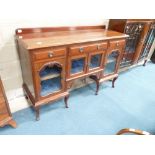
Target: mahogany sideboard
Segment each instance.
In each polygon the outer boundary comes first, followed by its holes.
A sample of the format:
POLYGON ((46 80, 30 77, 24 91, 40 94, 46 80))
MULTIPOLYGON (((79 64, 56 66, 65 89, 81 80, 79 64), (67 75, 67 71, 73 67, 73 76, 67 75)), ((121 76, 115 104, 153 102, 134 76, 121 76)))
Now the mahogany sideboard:
POLYGON ((123 33, 128 34, 129 36, 129 38, 127 40, 126 45, 122 59, 120 65, 121 68, 135 64, 141 61, 144 61, 144 66, 147 61, 151 46, 152 46, 155 36, 155 20, 153 19, 110 19, 109 23, 109 27, 108 29, 117 31, 123 33))
POLYGON ((11 114, 8 102, 4 89, 1 79, 0 77, 0 127, 4 127, 5 125, 9 125, 13 127, 14 128, 16 128, 17 124, 16 126, 16 122, 12 119, 12 114, 11 114))
POLYGON ((96 95, 98 92, 100 83, 107 80, 112 80, 112 87, 114 87, 114 83, 118 76, 118 70, 120 62, 125 45, 126 39, 128 35, 118 32, 107 30, 106 31, 105 26, 82 26, 80 27, 59 27, 37 28, 20 28, 16 30, 16 36, 15 36, 21 64, 23 80, 24 81, 23 86, 26 96, 26 98, 30 100, 36 112, 36 118, 38 121, 39 117, 40 106, 52 102, 61 98, 64 98, 66 108, 68 107, 67 102, 69 97, 69 93, 68 89, 72 88, 73 81, 80 78, 83 79, 89 77, 95 81, 96 85, 96 95))

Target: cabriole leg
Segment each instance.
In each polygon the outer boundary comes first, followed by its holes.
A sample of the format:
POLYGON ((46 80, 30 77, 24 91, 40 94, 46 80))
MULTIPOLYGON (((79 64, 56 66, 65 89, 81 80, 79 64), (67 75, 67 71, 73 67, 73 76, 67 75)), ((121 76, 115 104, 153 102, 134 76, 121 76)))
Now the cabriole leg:
POLYGON ((98 95, 99 87, 100 85, 99 80, 96 80, 96 90, 95 95, 98 95))
POLYGON ((145 59, 143 66, 146 66, 147 59, 146 61, 145 59))
POLYGON ((90 78, 94 80, 96 84, 96 90, 95 95, 98 95, 99 88, 100 84, 99 81, 99 77, 98 79, 96 75, 91 75, 90 78))
POLYGON ((64 101, 65 103, 65 107, 68 108, 68 103, 69 95, 65 96, 64 101))
POLYGON ((118 77, 115 77, 112 81, 112 88, 116 87, 114 86, 116 85, 114 85, 116 80, 117 80, 118 77))
POLYGON ((40 107, 35 107, 36 115, 36 121, 39 121, 40 119, 40 107))

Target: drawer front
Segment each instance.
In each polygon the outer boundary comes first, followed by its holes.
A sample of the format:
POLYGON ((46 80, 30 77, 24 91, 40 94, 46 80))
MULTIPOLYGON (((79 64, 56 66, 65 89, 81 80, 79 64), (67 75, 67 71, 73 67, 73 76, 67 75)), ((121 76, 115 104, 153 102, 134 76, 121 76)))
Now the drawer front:
POLYGON ((117 40, 113 41, 110 41, 109 46, 110 49, 118 49, 122 48, 125 44, 125 40, 117 40))
POLYGON ((47 48, 49 49, 40 49, 33 53, 33 56, 34 60, 37 60, 35 61, 39 60, 50 59, 55 57, 64 56, 65 56, 66 52, 66 49, 65 48, 57 49, 47 48))
POLYGON ((103 42, 105 43, 99 43, 91 44, 87 44, 75 46, 70 47, 69 50, 69 54, 70 56, 77 55, 93 51, 97 51, 106 50, 107 48, 107 42, 103 42))

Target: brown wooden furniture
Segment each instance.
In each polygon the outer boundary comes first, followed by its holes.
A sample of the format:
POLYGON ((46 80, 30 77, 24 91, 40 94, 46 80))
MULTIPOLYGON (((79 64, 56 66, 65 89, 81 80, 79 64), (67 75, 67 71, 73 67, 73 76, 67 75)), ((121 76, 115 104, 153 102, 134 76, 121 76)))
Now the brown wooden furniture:
POLYGON ((152 135, 148 132, 137 129, 127 128, 123 128, 125 129, 121 129, 117 134, 117 135, 130 134, 143 135, 152 135))
POLYGON ((107 80, 112 79, 112 85, 114 88, 114 83, 118 76, 118 69, 123 49, 125 45, 125 40, 127 37, 127 35, 117 32, 105 30, 105 26, 85 26, 81 27, 61 27, 39 28, 20 28, 16 30, 16 36, 17 46, 21 63, 23 79, 24 81, 23 87, 27 97, 31 101, 33 106, 36 111, 36 119, 39 120, 39 112, 40 106, 54 101, 64 97, 66 108, 68 107, 67 102, 69 95, 68 89, 72 87, 73 81, 80 78, 83 79, 89 77, 95 81, 97 86, 96 89, 96 94, 98 93, 99 87, 99 83, 107 80))
POLYGON ((9 106, 5 93, 4 88, 2 84, 1 78, 0 80, 0 127, 2 127, 6 125, 10 125, 15 128, 16 128, 16 123, 12 118, 12 117, 9 106))
POLYGON ((129 37, 127 40, 126 46, 124 52, 120 66, 123 67, 125 67, 139 62, 140 61, 144 60, 144 66, 145 64, 151 47, 154 39, 155 37, 155 23, 153 19, 111 19, 109 22, 109 28, 107 29, 113 30, 124 33, 129 35, 129 37))

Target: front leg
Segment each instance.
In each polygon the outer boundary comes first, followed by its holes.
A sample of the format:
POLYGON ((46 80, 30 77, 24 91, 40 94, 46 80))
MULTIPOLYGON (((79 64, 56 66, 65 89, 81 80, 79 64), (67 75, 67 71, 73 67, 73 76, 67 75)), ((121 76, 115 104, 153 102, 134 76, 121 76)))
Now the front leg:
POLYGON ((115 77, 112 81, 112 88, 116 87, 114 86, 116 85, 114 85, 116 80, 117 80, 118 77, 115 77))
POLYGON ((36 115, 36 121, 39 121, 40 119, 40 107, 35 107, 36 115))
POLYGON ((68 108, 70 108, 68 106, 68 102, 69 96, 70 95, 65 96, 64 100, 65 104, 65 107, 68 108))
POLYGON ((100 79, 95 75, 91 75, 90 78, 94 80, 96 84, 96 90, 95 95, 98 95, 99 88, 100 84, 99 81, 100 79))
POLYGON ((147 60, 145 60, 143 66, 146 66, 147 60))

